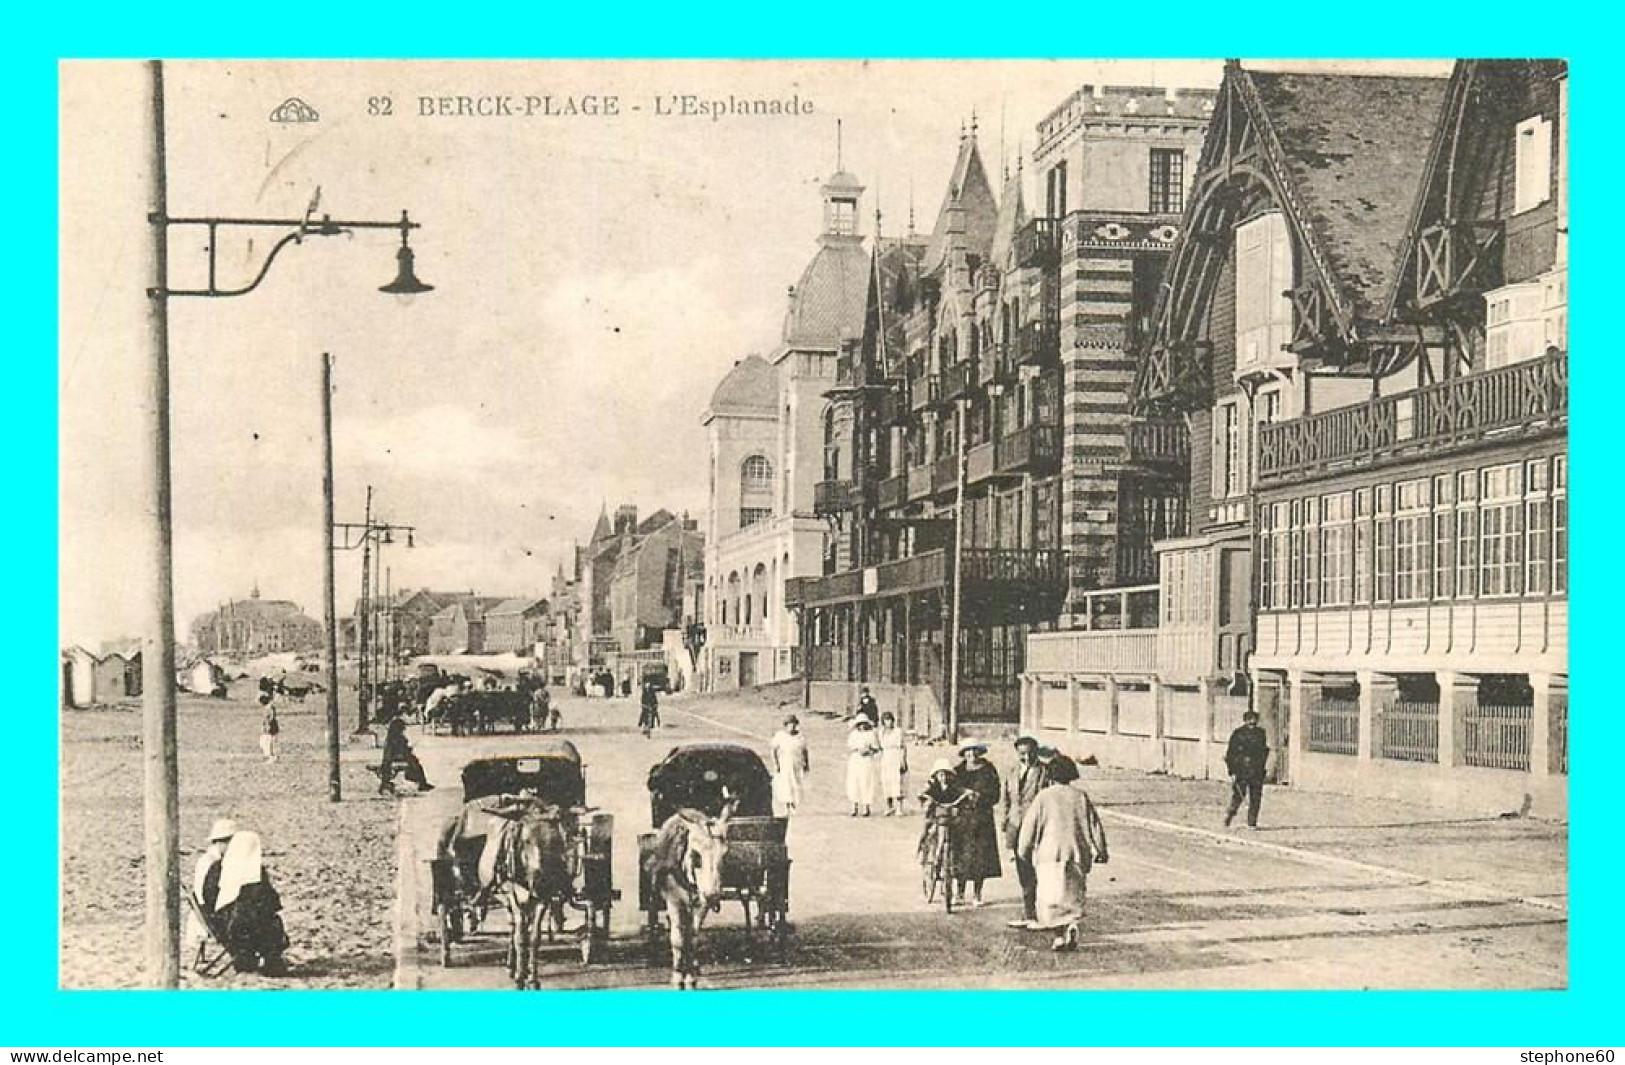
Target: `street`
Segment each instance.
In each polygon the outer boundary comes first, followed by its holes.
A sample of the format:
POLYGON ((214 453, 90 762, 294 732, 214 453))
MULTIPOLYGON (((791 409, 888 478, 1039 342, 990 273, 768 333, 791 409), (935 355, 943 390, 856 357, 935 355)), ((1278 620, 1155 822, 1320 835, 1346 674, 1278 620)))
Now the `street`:
MULTIPOLYGON (((803 711, 813 763, 807 806, 790 823, 792 945, 785 959, 749 949, 736 904, 709 918, 700 939, 704 986, 716 988, 1486 988, 1562 988, 1567 982, 1566 834, 1562 825, 1521 819, 1464 820, 1434 809, 1271 788, 1259 832, 1220 827, 1226 785, 1086 768, 1083 783, 1102 808, 1110 838, 1111 863, 1094 870, 1081 950, 1052 954, 1047 934, 1006 929, 1020 909, 1014 870, 987 885, 985 908, 948 914, 923 902, 914 855, 921 817, 852 819, 842 793, 845 723, 803 711)), ((647 740, 635 730, 635 701, 563 699, 564 735, 578 746, 586 763, 588 802, 615 814, 614 877, 622 892, 605 961, 584 968, 569 935, 543 953, 542 986, 562 989, 666 985, 669 959, 664 936, 649 946, 636 905, 637 836, 651 829, 645 781, 649 767, 677 744, 705 741, 741 742, 761 751, 785 711, 759 698, 667 698, 661 733, 647 740)), ((399 865, 395 936, 397 988, 491 989, 504 987, 505 917, 494 915, 487 931, 456 948, 451 968, 440 967, 427 865, 439 829, 461 804, 458 769, 474 756, 524 752, 533 739, 522 735, 461 738, 413 735, 436 791, 400 800, 399 865)), ((911 792, 945 747, 911 749, 911 792)), ((991 753, 1002 774, 1012 758, 1002 742, 991 753)))

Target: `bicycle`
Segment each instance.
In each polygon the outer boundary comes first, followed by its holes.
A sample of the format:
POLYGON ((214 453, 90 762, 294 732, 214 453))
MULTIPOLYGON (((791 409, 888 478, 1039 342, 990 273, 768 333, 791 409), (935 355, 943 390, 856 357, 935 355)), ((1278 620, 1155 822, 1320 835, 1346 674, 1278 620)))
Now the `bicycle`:
POLYGON ((963 797, 953 803, 934 805, 928 810, 926 832, 932 836, 929 860, 922 863, 922 890, 926 904, 932 904, 938 896, 939 887, 945 913, 954 913, 958 863, 958 825, 962 812, 963 797))

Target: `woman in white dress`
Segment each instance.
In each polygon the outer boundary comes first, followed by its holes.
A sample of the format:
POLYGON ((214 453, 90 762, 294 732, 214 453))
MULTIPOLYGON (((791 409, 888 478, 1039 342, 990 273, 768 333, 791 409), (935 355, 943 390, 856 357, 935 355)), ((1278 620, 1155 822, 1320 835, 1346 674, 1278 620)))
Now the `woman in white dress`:
POLYGON ((872 723, 865 717, 859 716, 854 722, 847 739, 848 760, 846 775, 847 800, 852 804, 851 817, 859 816, 860 807, 863 816, 869 816, 880 784, 882 748, 872 723))
POLYGON ((785 719, 783 728, 774 735, 770 743, 774 766, 773 788, 775 801, 784 808, 787 816, 795 812, 802 801, 803 777, 811 768, 806 738, 799 730, 799 722, 797 716, 791 715, 785 719))
POLYGON ((908 771, 907 740, 905 731, 897 726, 894 715, 889 711, 881 715, 878 739, 881 749, 881 790, 886 802, 886 816, 895 816, 904 812, 905 781, 908 771))

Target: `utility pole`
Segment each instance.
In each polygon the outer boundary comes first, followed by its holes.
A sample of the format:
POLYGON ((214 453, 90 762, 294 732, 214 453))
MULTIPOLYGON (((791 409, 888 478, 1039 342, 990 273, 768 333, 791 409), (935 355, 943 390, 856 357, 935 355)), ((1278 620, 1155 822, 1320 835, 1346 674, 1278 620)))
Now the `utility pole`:
POLYGON ((329 800, 336 803, 342 800, 340 765, 340 723, 334 537, 334 490, 332 396, 333 357, 329 352, 322 355, 321 398, 323 465, 324 609, 328 767, 329 771, 329 800))
POLYGON ((367 731, 369 722, 369 681, 368 662, 370 642, 370 598, 369 594, 372 540, 371 501, 373 492, 372 485, 367 485, 362 541, 363 552, 361 582, 361 595, 357 612, 358 690, 358 715, 357 734, 367 731))
POLYGON ((142 737, 145 888, 145 976, 148 987, 161 990, 179 987, 180 943, 179 844, 179 798, 174 650, 172 510, 170 435, 167 214, 167 185, 163 70, 161 61, 148 61, 150 80, 148 199, 151 234, 146 271, 152 282, 148 290, 143 438, 152 507, 146 514, 153 580, 144 628, 142 737))
POLYGON ((947 725, 949 743, 957 745, 959 741, 960 649, 961 638, 963 582, 962 569, 964 545, 964 511, 967 474, 967 454, 965 436, 967 425, 967 401, 961 400, 956 403, 957 426, 956 437, 957 455, 956 497, 949 642, 949 669, 947 725))

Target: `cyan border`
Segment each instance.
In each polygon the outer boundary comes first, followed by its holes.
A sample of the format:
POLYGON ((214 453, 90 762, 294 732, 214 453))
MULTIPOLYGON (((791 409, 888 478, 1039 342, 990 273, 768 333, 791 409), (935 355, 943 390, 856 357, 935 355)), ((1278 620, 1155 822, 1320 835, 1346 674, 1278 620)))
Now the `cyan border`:
POLYGON ((1500 2, 1445 7, 1390 1, 1354 4, 1112 5, 786 5, 370 5, 355 9, 199 4, 83 4, 9 14, 0 70, 7 115, 6 226, 0 269, 14 332, 5 371, 14 396, 0 434, 10 461, 10 519, 0 529, 14 600, 3 627, 17 679, 6 709, 4 788, 10 797, 0 916, 0 1041, 12 1045, 172 1045, 286 1041, 307 1045, 415 1045, 525 1042, 903 1044, 1023 1043, 1553 1045, 1618 1042, 1619 862, 1612 840, 1622 801, 1601 745, 1612 710, 1608 681, 1620 581, 1606 545, 1625 508, 1611 484, 1619 450, 1609 408, 1622 374, 1602 327, 1607 260, 1619 230, 1608 203, 1619 183, 1617 36, 1603 28, 1613 20, 1580 4, 1535 6, 1500 2), (59 57, 144 57, 167 57, 886 56, 1561 56, 1571 59, 1571 211, 1584 222, 1573 241, 1572 330, 1584 355, 1573 364, 1573 514, 1570 991, 1537 993, 759 992, 675 996, 664 992, 442 994, 328 993, 235 994, 65 993, 56 990, 56 922, 56 542, 56 63, 59 57))

